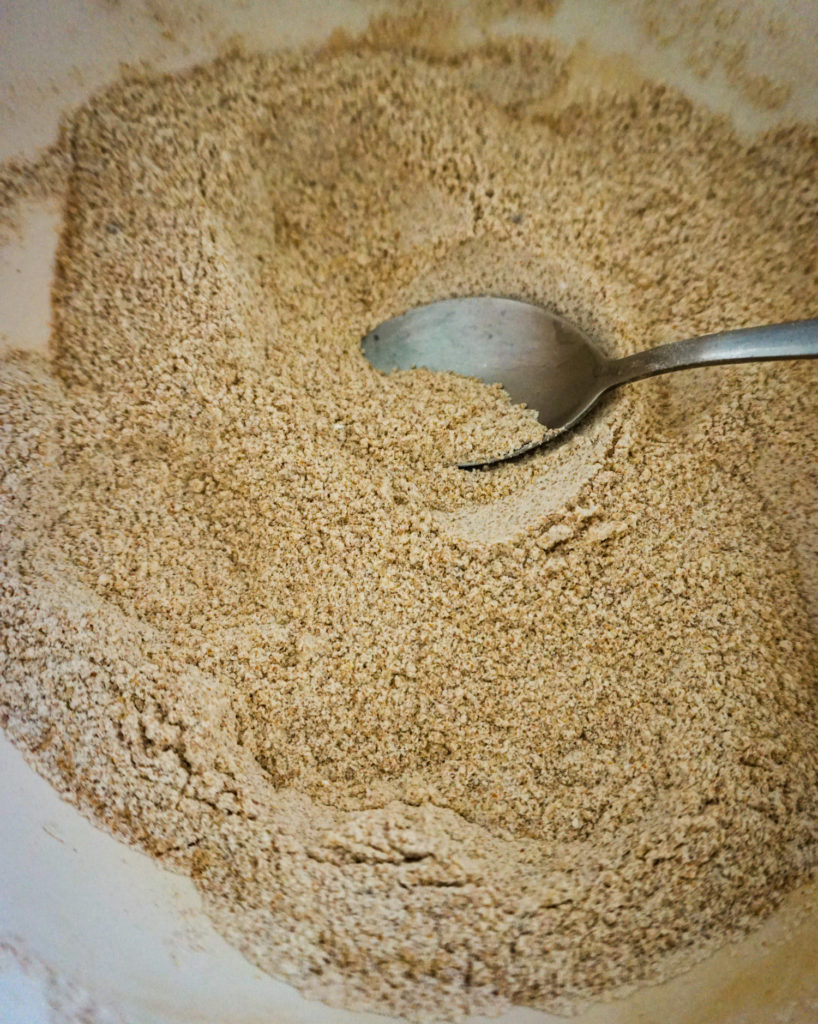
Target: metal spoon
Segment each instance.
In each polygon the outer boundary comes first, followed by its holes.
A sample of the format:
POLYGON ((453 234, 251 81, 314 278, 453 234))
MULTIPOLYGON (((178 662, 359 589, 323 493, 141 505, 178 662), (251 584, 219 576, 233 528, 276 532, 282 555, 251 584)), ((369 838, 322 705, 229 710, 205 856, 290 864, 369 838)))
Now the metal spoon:
POLYGON ((475 297, 443 300, 411 310, 376 327, 362 341, 363 353, 373 366, 385 372, 418 367, 455 373, 502 385, 511 399, 536 411, 538 420, 548 431, 542 439, 501 455, 459 464, 462 469, 477 468, 513 459, 548 442, 578 423, 597 403, 605 393, 621 385, 663 373, 701 366, 758 361, 818 357, 818 319, 739 329, 671 343, 619 359, 608 359, 579 327, 541 307, 520 301, 495 297, 475 297))

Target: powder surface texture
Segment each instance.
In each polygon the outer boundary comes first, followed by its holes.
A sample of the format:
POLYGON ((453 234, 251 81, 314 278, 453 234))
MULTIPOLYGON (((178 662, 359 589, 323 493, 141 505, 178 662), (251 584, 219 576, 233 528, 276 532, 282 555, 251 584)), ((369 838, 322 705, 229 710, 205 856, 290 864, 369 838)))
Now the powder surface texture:
MULTIPOLYGON (((818 138, 799 127, 747 141, 670 89, 650 85, 561 105, 554 100, 572 62, 547 47, 513 40, 447 56, 385 42, 376 34, 318 52, 232 57, 182 75, 123 80, 97 96, 66 123, 60 176, 68 178, 49 358, 11 353, 0 365, 0 722, 41 773, 96 821, 195 879, 220 930, 259 966, 328 1001, 427 1018, 496 1011, 511 1002, 558 1008, 672 971, 680 953, 699 954, 764 917, 815 865, 818 846, 818 695, 816 691, 818 367, 804 362, 694 371, 625 388, 555 447, 490 471, 460 472, 456 460, 505 450, 537 436, 533 418, 481 383, 419 371, 384 377, 364 362, 358 340, 378 322, 415 304, 458 294, 499 294, 541 303, 576 321, 613 355, 708 331, 815 315, 818 138)), ((20 192, 20 168, 7 175, 7 204, 20 192)))

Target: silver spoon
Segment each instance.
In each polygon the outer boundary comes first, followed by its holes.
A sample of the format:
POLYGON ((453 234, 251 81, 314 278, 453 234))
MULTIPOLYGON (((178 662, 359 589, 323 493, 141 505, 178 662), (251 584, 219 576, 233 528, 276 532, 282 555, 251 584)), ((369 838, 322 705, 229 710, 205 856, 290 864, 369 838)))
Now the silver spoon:
POLYGON ((621 359, 608 359, 581 329, 544 308, 521 301, 496 297, 453 298, 418 307, 379 325, 362 340, 363 353, 376 369, 385 371, 423 367, 436 371, 449 371, 503 386, 511 400, 531 408, 547 431, 543 438, 508 453, 459 464, 462 469, 477 468, 513 459, 548 442, 577 424, 598 402, 605 393, 621 385, 659 374, 695 367, 755 361, 818 357, 818 319, 732 330, 662 345, 621 359))

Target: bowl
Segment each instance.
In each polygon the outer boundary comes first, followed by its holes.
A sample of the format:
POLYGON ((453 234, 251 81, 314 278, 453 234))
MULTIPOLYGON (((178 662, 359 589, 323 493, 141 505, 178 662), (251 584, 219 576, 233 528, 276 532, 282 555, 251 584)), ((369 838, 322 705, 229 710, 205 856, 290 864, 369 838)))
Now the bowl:
MULTIPOLYGON (((34 773, 17 750, 0 734, 0 1019, 8 1024, 79 1020, 141 1024, 350 1024, 388 1018, 321 1005, 254 968, 214 930, 191 881, 162 869, 149 858, 94 827, 34 773)), ((727 0, 707 6, 688 0, 671 6, 639 0, 573 0, 559 4, 516 0, 452 3, 451 47, 487 37, 521 33, 574 48, 577 89, 629 88, 643 77, 667 82, 732 121, 738 132, 749 133, 815 116, 818 109, 818 17, 810 0, 781 2, 772 14, 762 0, 727 0)), ((360 33, 374 15, 399 11, 401 4, 368 0, 247 0, 235 4, 202 0, 193 5, 174 0, 8 0, 0 16, 0 159, 29 156, 55 139, 60 115, 119 74, 121 63, 175 70, 211 58, 237 39, 249 50, 269 50, 327 40, 335 30, 360 33)), ((669 982, 621 993, 613 1001, 581 1008, 575 1024, 694 1024, 814 1023, 818 1018, 818 886, 812 883, 791 894, 778 911, 750 936, 727 946, 669 982)), ((50 330, 50 288, 61 213, 54 201, 30 202, 24 209, 19 232, 0 248, 0 345, 44 351, 50 330)), ((499 1017, 503 1024, 554 1024, 558 1017, 521 1007, 499 1017)))

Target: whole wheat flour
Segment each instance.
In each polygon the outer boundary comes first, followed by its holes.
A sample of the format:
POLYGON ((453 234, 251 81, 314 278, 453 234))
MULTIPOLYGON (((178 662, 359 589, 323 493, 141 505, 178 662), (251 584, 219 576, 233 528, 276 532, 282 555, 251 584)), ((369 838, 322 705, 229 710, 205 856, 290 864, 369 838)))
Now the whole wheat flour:
MULTIPOLYGON (((436 57, 375 34, 318 53, 229 57, 182 75, 124 80, 97 96, 66 123, 60 157, 68 177, 49 359, 11 354, 1 366, 2 534, 0 713, 6 732, 56 788, 97 821, 198 882, 217 927, 257 965, 328 1001, 424 1018, 497 1011, 509 1002, 555 1007, 668 973, 680 952, 700 953, 765 916, 814 867, 818 845, 818 711, 815 638, 818 381, 814 364, 768 364, 699 372, 633 385, 555 448, 488 472, 461 473, 454 460, 534 437, 533 419, 479 383, 417 371, 384 378, 363 361, 358 340, 380 320, 417 303, 457 294, 506 294, 545 304, 575 320, 615 354, 715 329, 815 315, 818 140, 801 127, 743 142, 721 121, 658 85, 560 104, 571 62, 543 46, 514 41, 436 57)), ((6 168, 7 207, 23 191, 24 171, 6 168)))

